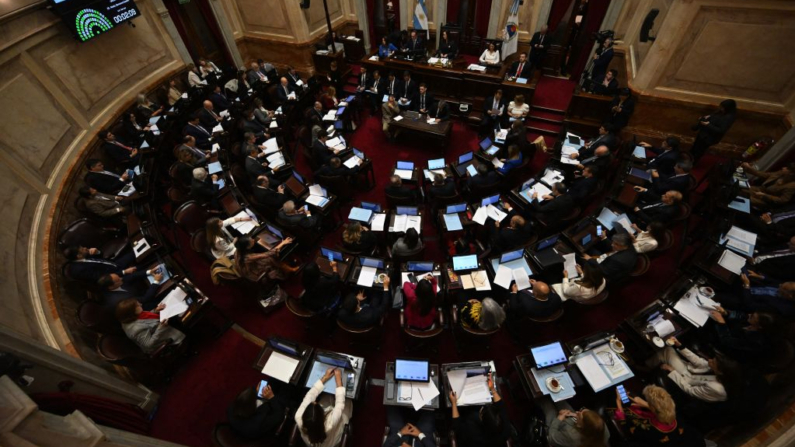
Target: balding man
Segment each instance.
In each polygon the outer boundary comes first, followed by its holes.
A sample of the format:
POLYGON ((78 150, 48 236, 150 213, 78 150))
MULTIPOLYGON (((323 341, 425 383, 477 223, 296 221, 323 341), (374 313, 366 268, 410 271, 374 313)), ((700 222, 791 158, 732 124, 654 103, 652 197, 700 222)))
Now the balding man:
POLYGON ((683 195, 677 191, 668 191, 655 201, 642 205, 636 206, 631 220, 637 223, 644 228, 649 223, 653 221, 658 221, 667 224, 673 221, 679 213, 680 205, 683 195))
POLYGON ((588 166, 596 166, 601 173, 606 173, 612 160, 612 156, 607 145, 601 145, 594 150, 594 155, 588 158, 582 159, 580 163, 576 165, 577 169, 581 170, 588 166))
POLYGON ((656 170, 651 171, 652 179, 651 192, 660 194, 666 191, 673 190, 678 191, 682 193, 686 193, 690 186, 691 182, 691 177, 690 172, 692 169, 692 163, 687 160, 679 160, 674 167, 674 174, 670 176, 663 174, 656 170))
POLYGON ((276 92, 280 105, 296 99, 294 90, 290 86, 287 78, 283 76, 280 80, 280 85, 276 88, 276 92))
POLYGON ((509 213, 502 222, 495 221, 491 231, 491 240, 493 252, 498 253, 507 251, 511 249, 528 243, 532 235, 532 228, 522 216, 516 214, 514 209, 506 201, 504 207, 509 213))
POLYGON ((285 185, 279 185, 276 190, 270 188, 270 180, 266 175, 262 175, 257 178, 256 183, 253 189, 253 195, 257 202, 268 207, 270 209, 275 210, 281 208, 288 199, 284 193, 285 189, 285 185))
POLYGON ((562 301, 559 295, 545 283, 533 279, 529 279, 532 288, 520 291, 515 283, 512 283, 507 305, 507 314, 510 319, 516 319, 525 317, 538 318, 546 318, 551 316, 562 308, 562 301))
POLYGON ((548 34, 547 36, 548 26, 543 24, 539 31, 534 34, 531 40, 530 45, 531 50, 529 60, 530 65, 534 69, 541 69, 543 66, 543 60, 547 52, 547 50, 550 44, 548 34))
POLYGON ((728 294, 722 293, 718 295, 721 306, 750 313, 755 312, 766 312, 780 315, 788 319, 795 318, 795 281, 784 282, 778 279, 767 277, 749 269, 748 274, 741 274, 742 286, 742 294, 728 294))
POLYGON ((313 216, 308 209, 302 208, 297 208, 293 200, 287 200, 279 211, 278 214, 279 219, 286 225, 290 227, 299 227, 307 229, 312 229, 317 227, 321 223, 317 216, 313 216))
POLYGON ((397 198, 416 199, 416 195, 415 191, 408 187, 402 184, 402 180, 398 175, 394 175, 390 177, 390 183, 385 187, 385 191, 386 195, 397 198))
POLYGON ((608 285, 627 278, 635 267, 637 260, 637 253, 632 243, 632 240, 627 232, 623 229, 611 237, 611 247, 612 251, 596 257, 585 254, 581 257, 593 265, 599 267, 608 283, 608 285))
POLYGON ((306 125, 311 128, 313 123, 313 119, 317 118, 321 124, 324 116, 323 111, 323 107, 320 101, 315 101, 313 107, 309 109, 306 115, 306 125))
POLYGON ((212 129, 224 119, 216 113, 215 114, 213 103, 209 100, 205 100, 203 103, 203 107, 199 114, 199 118, 202 125, 204 127, 207 129, 212 129))
POLYGON ((265 74, 262 73, 260 65, 255 62, 251 62, 250 69, 247 74, 247 80, 250 85, 255 86, 258 82, 262 83, 266 83, 268 80, 265 74))

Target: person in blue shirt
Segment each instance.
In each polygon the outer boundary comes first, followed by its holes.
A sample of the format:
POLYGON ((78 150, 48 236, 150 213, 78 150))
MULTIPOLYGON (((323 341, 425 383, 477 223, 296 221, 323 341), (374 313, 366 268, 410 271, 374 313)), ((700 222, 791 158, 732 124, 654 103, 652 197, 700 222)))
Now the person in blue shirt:
POLYGON ((521 165, 523 161, 523 157, 517 145, 512 145, 508 147, 508 155, 506 159, 500 160, 503 162, 503 166, 497 169, 501 174, 506 174, 513 169, 521 165))
POLYGON ((386 37, 382 37, 378 52, 379 58, 386 58, 393 54, 397 49, 392 43, 388 43, 386 37))

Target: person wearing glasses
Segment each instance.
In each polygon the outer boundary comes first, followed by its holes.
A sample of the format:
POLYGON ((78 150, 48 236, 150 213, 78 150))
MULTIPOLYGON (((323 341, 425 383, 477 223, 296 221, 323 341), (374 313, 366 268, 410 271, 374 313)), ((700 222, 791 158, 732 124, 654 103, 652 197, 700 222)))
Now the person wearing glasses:
POLYGON ((492 397, 492 402, 480 407, 467 407, 459 411, 458 404, 458 397, 455 391, 450 391, 449 396, 452 412, 452 425, 456 437, 457 445, 464 447, 491 447, 504 446, 510 435, 511 426, 506 409, 496 388, 491 373, 489 373, 487 385, 492 397))

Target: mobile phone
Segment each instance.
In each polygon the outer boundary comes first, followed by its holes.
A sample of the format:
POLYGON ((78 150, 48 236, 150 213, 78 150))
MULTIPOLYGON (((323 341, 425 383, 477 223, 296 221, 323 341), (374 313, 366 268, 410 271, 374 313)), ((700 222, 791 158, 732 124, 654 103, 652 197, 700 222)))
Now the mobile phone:
POLYGON ((309 210, 308 205, 304 205, 304 210, 308 212, 309 210))
POLYGON ((409 273, 408 276, 408 278, 411 283, 416 285, 418 282, 414 274, 413 273, 409 273))
POLYGON ((329 263, 334 262, 334 258, 333 254, 329 253, 328 256, 328 261, 331 262, 329 263))
POLYGON ((257 394, 259 398, 263 398, 264 393, 266 388, 268 384, 268 381, 263 379, 260 382, 257 389, 257 394))
POLYGON ((600 236, 601 238, 602 232, 602 227, 601 225, 597 225, 596 232, 597 236, 600 236))
POLYGON ((623 385, 618 385, 617 388, 622 403, 627 404, 630 402, 629 398, 623 385))

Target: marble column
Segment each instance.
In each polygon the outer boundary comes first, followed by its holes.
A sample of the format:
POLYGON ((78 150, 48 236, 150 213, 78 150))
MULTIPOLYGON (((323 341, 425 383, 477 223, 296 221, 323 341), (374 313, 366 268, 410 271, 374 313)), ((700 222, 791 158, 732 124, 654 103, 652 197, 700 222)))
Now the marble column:
POLYGON ((219 0, 210 0, 209 3, 221 31, 222 37, 227 48, 233 60, 234 65, 239 68, 245 65, 244 61, 240 53, 234 38, 229 19, 227 17, 223 7, 219 0))
POLYGON ((163 24, 167 32, 173 41, 178 53, 180 57, 186 65, 193 62, 188 50, 181 37, 169 13, 162 0, 151 0, 152 6, 160 17, 163 24))
POLYGON ((493 0, 491 5, 488 30, 487 34, 487 38, 491 39, 495 39, 499 36, 502 29, 503 23, 501 23, 501 19, 503 8, 503 2, 507 0, 493 0))
POLYGON ((437 31, 436 36, 436 48, 438 48, 441 37, 441 33, 442 27, 447 21, 446 17, 447 15, 447 0, 436 0, 434 8, 434 17, 437 31))
POLYGON ((400 0, 399 11, 401 19, 401 29, 404 30, 408 29, 409 27, 413 27, 413 12, 410 12, 409 9, 408 0, 400 0))
POLYGON ((613 29, 614 26, 622 10, 625 0, 612 0, 607 10, 600 29, 601 30, 613 29))
POLYGON ((795 127, 793 127, 788 130, 786 134, 769 149, 756 163, 760 170, 765 170, 769 169, 788 155, 791 150, 795 149, 795 127))
POLYGON ((369 25, 369 16, 367 11, 367 7, 366 0, 355 0, 356 16, 358 21, 358 25, 359 29, 363 30, 364 38, 364 44, 366 52, 369 54, 371 47, 369 25))
POLYGON ((553 0, 542 0, 538 14, 538 18, 536 22, 535 29, 530 31, 531 37, 533 33, 539 30, 542 26, 547 24, 551 11, 553 0))

